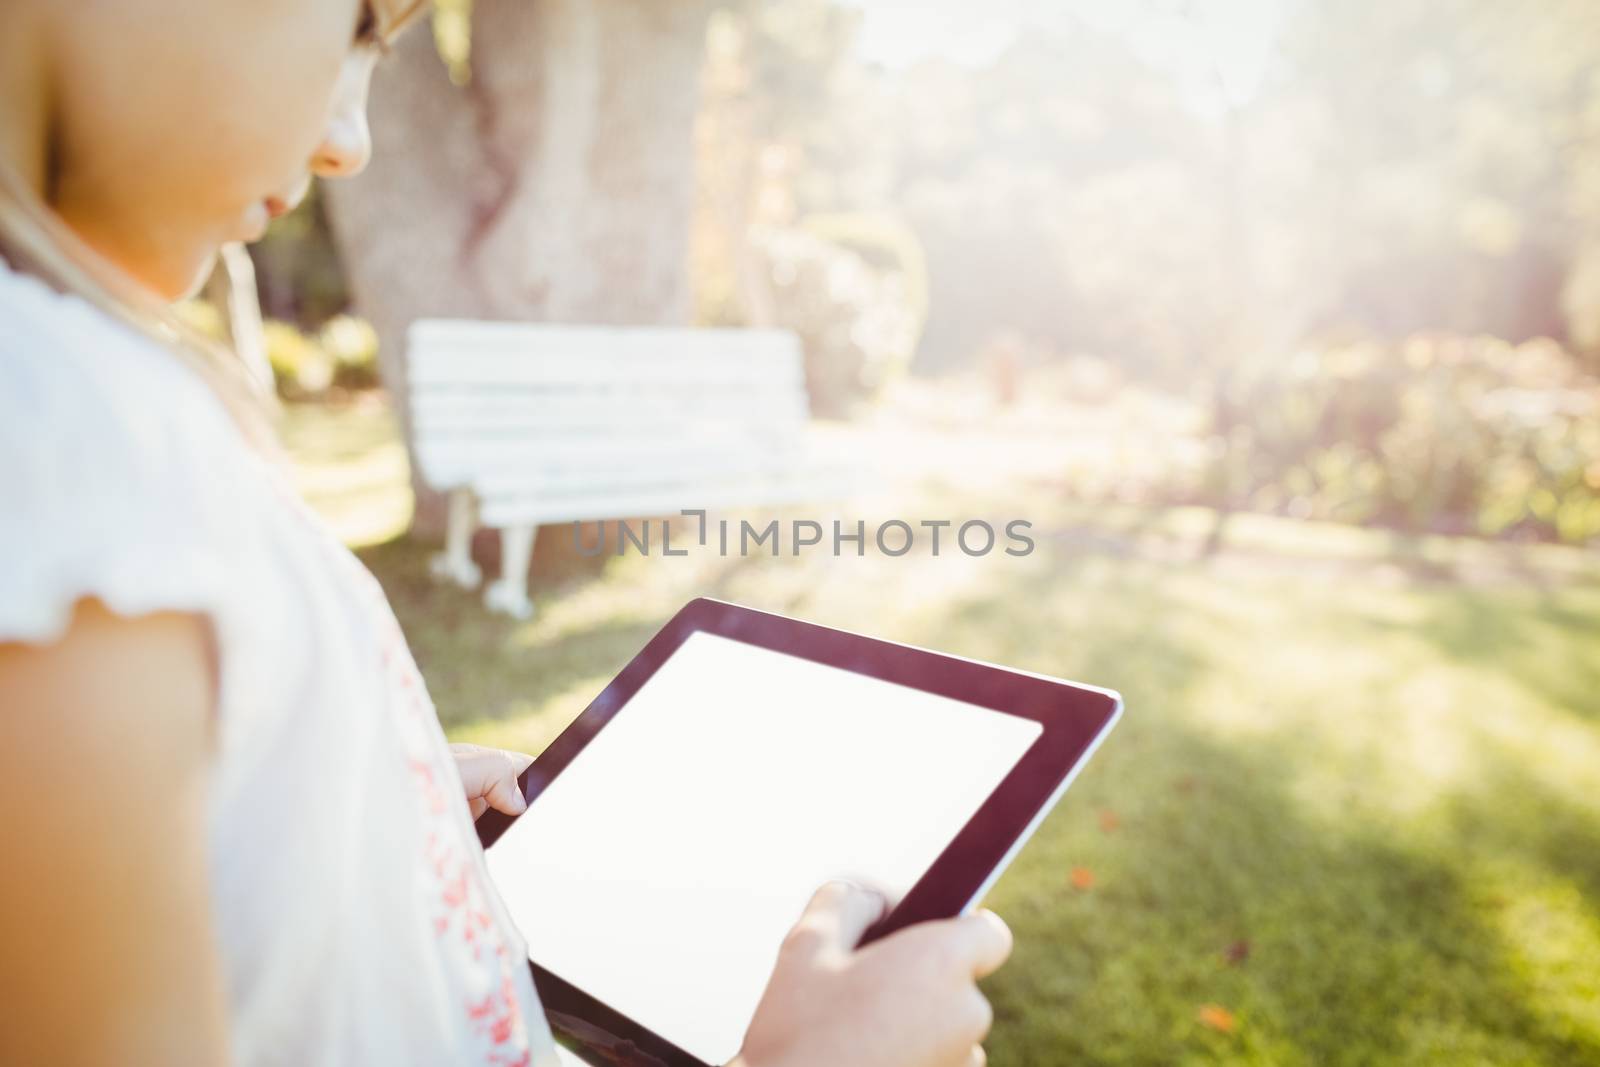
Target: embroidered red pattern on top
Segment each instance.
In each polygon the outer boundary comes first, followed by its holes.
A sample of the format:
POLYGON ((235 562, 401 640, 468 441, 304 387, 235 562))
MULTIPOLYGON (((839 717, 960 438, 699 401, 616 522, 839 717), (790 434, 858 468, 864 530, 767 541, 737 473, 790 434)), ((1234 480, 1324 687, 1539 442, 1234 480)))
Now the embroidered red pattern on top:
POLYGON ((532 1055, 513 968, 527 965, 511 952, 493 914, 475 851, 477 839, 464 836, 465 805, 456 776, 446 762, 451 757, 440 736, 436 713, 392 611, 378 582, 346 548, 334 541, 295 491, 274 475, 269 479, 316 535, 359 589, 377 635, 386 692, 395 711, 425 827, 424 873, 434 904, 431 926, 451 960, 466 1023, 477 1044, 471 1061, 499 1067, 530 1067, 532 1055))

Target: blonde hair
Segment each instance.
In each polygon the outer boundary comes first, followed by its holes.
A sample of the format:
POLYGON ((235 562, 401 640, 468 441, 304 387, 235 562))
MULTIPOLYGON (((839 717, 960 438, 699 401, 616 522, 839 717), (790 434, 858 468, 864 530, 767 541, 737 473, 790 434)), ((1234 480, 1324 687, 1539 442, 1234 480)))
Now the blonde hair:
POLYGON ((272 459, 285 460, 274 429, 275 398, 251 375, 236 355, 180 320, 174 313, 88 245, 43 203, 10 168, 0 163, 0 256, 15 270, 29 274, 62 294, 75 296, 151 340, 196 372, 217 396, 249 443, 272 459))

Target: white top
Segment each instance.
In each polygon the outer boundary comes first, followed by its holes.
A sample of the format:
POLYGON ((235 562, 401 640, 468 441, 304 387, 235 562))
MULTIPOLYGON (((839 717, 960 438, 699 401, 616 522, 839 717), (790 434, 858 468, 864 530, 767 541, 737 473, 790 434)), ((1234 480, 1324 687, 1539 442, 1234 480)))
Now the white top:
POLYGON ((455 765, 420 676, 378 583, 299 499, 280 471, 248 446, 208 387, 174 356, 78 299, 64 296, 0 264, 0 641, 50 642, 62 635, 77 599, 94 596, 125 617, 172 609, 204 615, 214 627, 220 661, 219 742, 210 795, 210 861, 235 1060, 243 1065, 394 1064, 550 1065, 558 1061, 526 964, 526 949, 490 884, 455 765))

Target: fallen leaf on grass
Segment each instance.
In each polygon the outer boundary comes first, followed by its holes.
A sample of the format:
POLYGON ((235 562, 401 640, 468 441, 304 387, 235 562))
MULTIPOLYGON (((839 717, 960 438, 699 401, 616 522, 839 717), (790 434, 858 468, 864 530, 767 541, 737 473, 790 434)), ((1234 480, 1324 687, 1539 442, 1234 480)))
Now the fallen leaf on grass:
POLYGON ((1098 821, 1100 829, 1107 833, 1115 832, 1120 826, 1120 820, 1115 811, 1108 809, 1101 809, 1098 814, 1098 821))
POLYGON ((1220 1033, 1231 1034, 1236 1030, 1237 1020, 1233 1013, 1223 1006, 1215 1004, 1205 1004, 1200 1007, 1197 1014, 1198 1021, 1204 1026, 1220 1033))
POLYGON ((1095 875, 1091 869, 1084 867, 1074 867, 1070 874, 1070 884, 1074 889, 1086 891, 1092 888, 1095 883, 1095 875))
POLYGON ((1250 957, 1251 947, 1249 940, 1240 940, 1231 944, 1224 952, 1224 958, 1229 964, 1238 965, 1250 957))

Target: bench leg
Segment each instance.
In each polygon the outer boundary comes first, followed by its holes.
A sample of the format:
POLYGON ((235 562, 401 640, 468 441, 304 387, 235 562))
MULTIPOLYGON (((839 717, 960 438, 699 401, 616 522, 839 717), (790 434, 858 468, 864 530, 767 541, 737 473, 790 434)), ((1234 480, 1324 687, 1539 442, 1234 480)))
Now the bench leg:
POLYGON ((501 529, 502 559, 501 577, 486 588, 484 599, 485 606, 493 611, 500 611, 519 619, 526 619, 532 616, 534 609, 527 590, 530 563, 537 528, 533 523, 508 527, 501 529))
POLYGON ((451 491, 448 496, 447 538, 445 551, 434 556, 430 562, 430 571, 435 577, 449 580, 464 589, 475 589, 481 581, 481 571, 471 560, 471 542, 476 523, 476 502, 470 489, 458 488, 451 491))

